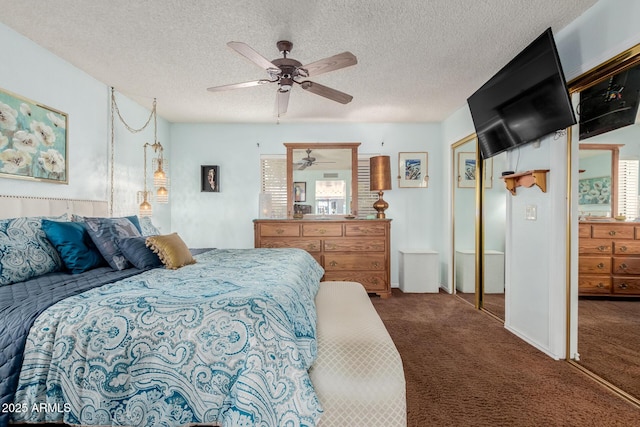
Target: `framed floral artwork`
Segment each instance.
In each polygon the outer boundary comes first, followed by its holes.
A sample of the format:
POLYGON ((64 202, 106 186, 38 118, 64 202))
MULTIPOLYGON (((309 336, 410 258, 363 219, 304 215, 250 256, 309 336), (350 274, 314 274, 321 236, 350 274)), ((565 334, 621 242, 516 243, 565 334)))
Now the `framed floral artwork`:
POLYGON ((404 188, 428 188, 428 152, 400 152, 398 169, 399 173, 399 187, 404 188))
POLYGON ((7 178, 14 178, 68 184, 68 115, 60 111, 12 93, 0 89, 0 177, 7 178))

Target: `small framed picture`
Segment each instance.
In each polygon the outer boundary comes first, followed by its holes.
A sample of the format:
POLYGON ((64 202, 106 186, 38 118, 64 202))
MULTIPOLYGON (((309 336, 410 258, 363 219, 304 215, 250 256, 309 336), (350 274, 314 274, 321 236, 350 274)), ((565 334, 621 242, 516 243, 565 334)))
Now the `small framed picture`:
POLYGON ((215 165, 201 165, 201 192, 220 192, 220 183, 219 166, 215 165))
POLYGON ((306 202, 306 182, 294 182, 294 202, 306 202))
POLYGON ((399 173, 399 187, 410 188, 428 188, 428 152, 399 152, 399 165, 398 169, 399 173))

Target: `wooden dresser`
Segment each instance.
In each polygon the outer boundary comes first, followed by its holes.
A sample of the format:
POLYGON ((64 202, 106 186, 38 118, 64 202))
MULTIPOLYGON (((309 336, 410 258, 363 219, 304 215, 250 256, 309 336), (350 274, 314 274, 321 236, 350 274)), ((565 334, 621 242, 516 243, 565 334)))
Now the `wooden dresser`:
POLYGON ((369 293, 374 293, 384 297, 391 297, 390 282, 390 219, 364 220, 277 220, 262 219, 254 220, 255 248, 301 248, 309 252, 325 269, 324 281, 352 281, 361 283, 369 293))
POLYGON ((579 222, 579 295, 606 296, 640 296, 640 223, 628 222, 579 222))

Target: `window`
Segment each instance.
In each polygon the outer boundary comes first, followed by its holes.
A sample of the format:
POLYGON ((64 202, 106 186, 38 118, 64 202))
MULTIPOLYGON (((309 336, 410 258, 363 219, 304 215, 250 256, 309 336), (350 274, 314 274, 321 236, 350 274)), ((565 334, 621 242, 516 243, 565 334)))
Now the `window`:
MULTIPOLYGON (((261 192, 267 194, 271 194, 271 214, 266 216, 273 218, 287 218, 286 163, 286 155, 261 155, 261 192)), ((375 215, 376 212, 373 206, 378 197, 376 192, 369 191, 370 179, 370 164, 368 155, 360 155, 358 161, 358 171, 357 175, 358 195, 358 218, 365 218, 369 215, 375 215)))
POLYGON ((373 204, 378 200, 378 193, 370 191, 370 156, 359 156, 358 161, 358 217, 362 219, 370 215, 374 215, 378 212, 373 208, 373 204))
POLYGON ((286 155, 261 155, 261 192, 271 196, 271 204, 270 214, 266 214, 267 217, 276 218, 286 218, 287 200, 286 177, 286 155))
POLYGON ((638 187, 640 160, 619 160, 618 167, 618 214, 626 216, 629 219, 634 219, 639 216, 638 209, 638 200, 639 198, 638 187))

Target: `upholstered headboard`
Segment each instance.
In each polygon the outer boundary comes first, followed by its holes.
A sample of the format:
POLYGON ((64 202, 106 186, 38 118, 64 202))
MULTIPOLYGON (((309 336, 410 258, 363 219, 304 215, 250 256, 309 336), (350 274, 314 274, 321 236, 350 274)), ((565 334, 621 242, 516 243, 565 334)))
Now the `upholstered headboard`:
POLYGON ((7 218, 39 216, 58 216, 67 213, 68 215, 75 214, 83 216, 104 217, 109 216, 108 209, 108 201, 102 201, 80 200, 69 199, 37 197, 0 195, 0 219, 7 218))

